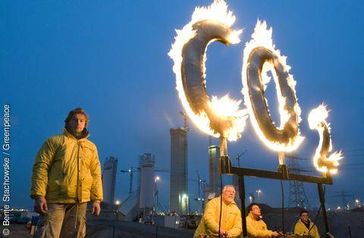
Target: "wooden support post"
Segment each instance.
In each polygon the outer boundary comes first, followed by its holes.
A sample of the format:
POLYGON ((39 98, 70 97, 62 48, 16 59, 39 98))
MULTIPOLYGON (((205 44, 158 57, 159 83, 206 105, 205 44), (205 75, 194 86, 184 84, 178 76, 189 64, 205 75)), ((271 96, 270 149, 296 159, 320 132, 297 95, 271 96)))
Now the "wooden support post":
MULTIPOLYGON (((326 210, 325 204, 325 200, 323 187, 324 186, 320 183, 317 184, 318 187, 319 197, 322 210, 323 218, 324 221, 326 234, 329 233, 329 227, 327 215, 326 210)), ((327 237, 329 237, 328 235, 327 237)))

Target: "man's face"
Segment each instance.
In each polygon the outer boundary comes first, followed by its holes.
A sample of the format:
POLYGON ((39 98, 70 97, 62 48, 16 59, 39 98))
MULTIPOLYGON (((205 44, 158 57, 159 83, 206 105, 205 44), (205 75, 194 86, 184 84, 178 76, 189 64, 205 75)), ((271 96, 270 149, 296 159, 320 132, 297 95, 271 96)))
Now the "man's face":
POLYGON ((86 120, 87 122, 86 116, 80 113, 74 115, 69 123, 71 130, 77 133, 81 133, 84 129, 86 125, 86 120))
POLYGON ((251 209, 252 214, 256 217, 262 216, 261 215, 261 211, 259 206, 257 205, 253 205, 251 209))
POLYGON ((309 217, 308 213, 302 213, 300 217, 303 222, 307 223, 307 222, 309 218, 309 217))
POLYGON ((226 187, 222 195, 223 201, 228 204, 232 203, 234 201, 235 197, 235 191, 234 187, 226 187))

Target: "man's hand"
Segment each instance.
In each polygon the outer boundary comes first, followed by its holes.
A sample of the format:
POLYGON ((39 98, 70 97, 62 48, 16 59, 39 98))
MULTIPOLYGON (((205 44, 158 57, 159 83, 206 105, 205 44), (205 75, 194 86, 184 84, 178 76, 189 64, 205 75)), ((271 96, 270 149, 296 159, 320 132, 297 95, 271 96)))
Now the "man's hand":
POLYGON ((94 201, 93 200, 92 209, 92 214, 96 216, 99 216, 100 212, 101 212, 100 201, 96 201, 98 200, 94 201))
POLYGON ((38 214, 43 214, 47 213, 48 210, 47 203, 46 199, 43 197, 36 197, 34 203, 34 208, 35 212, 40 213, 38 214))
POLYGON ((226 238, 224 237, 228 237, 227 231, 226 231, 222 229, 220 229, 220 236, 226 238))
POLYGON ((278 232, 274 231, 273 230, 272 237, 280 237, 282 234, 278 232))

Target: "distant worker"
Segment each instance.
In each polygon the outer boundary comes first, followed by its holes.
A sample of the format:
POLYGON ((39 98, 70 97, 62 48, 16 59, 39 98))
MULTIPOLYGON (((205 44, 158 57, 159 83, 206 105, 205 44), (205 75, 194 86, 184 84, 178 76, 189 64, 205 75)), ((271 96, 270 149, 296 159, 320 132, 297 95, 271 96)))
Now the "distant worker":
POLYGON ((248 215, 246 218, 247 229, 248 237, 251 238, 263 238, 280 237, 282 234, 276 231, 268 230, 266 223, 262 220, 262 217, 261 210, 258 203, 251 203, 248 208, 248 215))
POLYGON ((295 223, 294 232, 295 235, 306 236, 314 238, 320 238, 320 237, 317 226, 309 219, 309 212, 306 210, 302 210, 300 213, 300 217, 296 224, 295 223))
POLYGON ((38 227, 35 237, 48 238, 83 238, 86 234, 86 214, 87 202, 92 201, 92 213, 97 216, 99 215, 101 210, 100 206, 103 196, 101 177, 101 169, 97 149, 94 143, 87 139, 89 133, 86 128, 88 124, 88 116, 82 108, 77 108, 69 112, 65 122, 64 133, 48 138, 39 151, 36 157, 33 168, 31 191, 31 198, 35 199, 34 206, 34 210, 40 214, 40 218, 38 222, 38 227))
POLYGON ((233 185, 226 185, 223 189, 221 196, 212 199, 206 204, 205 211, 199 225, 195 231, 194 238, 211 237, 226 237, 233 238, 240 237, 242 230, 242 226, 241 213, 234 200, 235 198, 235 189, 233 185), (220 236, 219 235, 219 222, 220 224, 220 236), (221 223, 220 220, 220 211, 221 213, 221 223), (222 202, 222 210, 220 205, 222 202))

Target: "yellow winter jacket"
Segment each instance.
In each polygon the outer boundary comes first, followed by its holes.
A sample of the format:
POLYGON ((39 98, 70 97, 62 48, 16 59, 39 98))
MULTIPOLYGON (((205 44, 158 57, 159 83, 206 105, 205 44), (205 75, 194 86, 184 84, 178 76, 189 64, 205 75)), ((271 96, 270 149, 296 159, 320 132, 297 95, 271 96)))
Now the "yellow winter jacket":
MULTIPOLYGON (((208 235, 213 237, 218 234, 219 228, 220 206, 220 197, 216 197, 208 202, 206 205, 204 214, 199 224, 199 225, 194 234, 195 238, 203 237, 204 235, 208 235)), ((235 202, 231 203, 227 205, 222 201, 222 208, 221 229, 226 230, 228 234, 228 237, 240 237, 242 230, 242 226, 241 213, 235 202)))
POLYGON ((250 211, 248 215, 246 218, 247 229, 248 237, 251 238, 268 238, 272 237, 272 235, 273 231, 269 230, 268 229, 266 223, 262 220, 256 220, 250 211))
POLYGON ((310 222, 310 229, 307 228, 303 222, 299 219, 296 224, 294 228, 294 234, 299 235, 309 235, 313 238, 320 238, 320 237, 317 226, 311 221, 310 222))
POLYGON ((31 194, 32 199, 38 196, 46 197, 48 203, 80 203, 97 200, 102 201, 103 195, 101 177, 101 168, 98 156, 96 145, 87 139, 88 135, 82 139, 77 139, 65 129, 63 134, 54 136, 46 140, 36 156, 33 168, 31 194))

